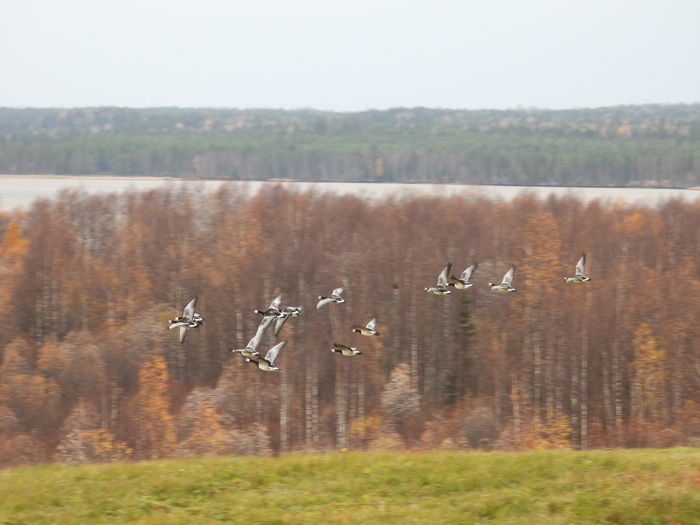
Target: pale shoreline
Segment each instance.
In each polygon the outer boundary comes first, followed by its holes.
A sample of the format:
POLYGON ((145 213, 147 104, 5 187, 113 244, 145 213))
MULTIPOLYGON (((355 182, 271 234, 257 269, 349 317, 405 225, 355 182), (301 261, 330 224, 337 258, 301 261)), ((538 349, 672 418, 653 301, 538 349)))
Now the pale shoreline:
POLYGON ((108 175, 63 175, 41 174, 14 175, 12 174, 0 174, 0 179, 51 179, 74 180, 161 180, 165 181, 172 180, 209 180, 207 179, 184 179, 172 177, 142 176, 130 176, 108 175))
POLYGON ((169 186, 198 188, 208 193, 213 192, 224 186, 251 196, 267 187, 280 186, 293 192, 313 192, 318 194, 341 195, 352 195, 368 202, 380 202, 386 199, 410 199, 418 197, 447 198, 458 196, 473 198, 485 198, 497 201, 510 201, 524 194, 533 194, 539 198, 572 196, 586 202, 596 199, 624 204, 635 204, 655 207, 670 199, 680 199, 690 203, 700 198, 699 188, 687 189, 624 187, 625 188, 603 187, 519 186, 442 183, 349 182, 312 182, 288 180, 250 180, 188 179, 167 177, 92 175, 79 176, 34 174, 30 175, 18 175, 0 174, 0 212, 26 209, 38 198, 54 199, 63 189, 79 189, 90 194, 120 193, 126 191, 147 191, 169 186))
POLYGON ((401 185, 412 186, 419 185, 442 186, 485 187, 496 187, 500 186, 514 188, 520 187, 524 189, 539 188, 545 189, 550 188, 577 190, 590 189, 632 190, 636 189, 645 190, 663 190, 684 191, 689 190, 696 191, 700 190, 700 186, 682 188, 647 186, 564 186, 546 185, 524 186, 471 183, 445 182, 383 182, 361 181, 306 181, 295 179, 268 179, 264 180, 250 179, 221 179, 189 178, 162 176, 153 176, 137 175, 133 176, 119 175, 67 175, 45 174, 0 174, 0 179, 45 179, 68 180, 115 180, 126 181, 135 180, 158 181, 220 182, 251 183, 275 183, 324 184, 358 184, 401 185))

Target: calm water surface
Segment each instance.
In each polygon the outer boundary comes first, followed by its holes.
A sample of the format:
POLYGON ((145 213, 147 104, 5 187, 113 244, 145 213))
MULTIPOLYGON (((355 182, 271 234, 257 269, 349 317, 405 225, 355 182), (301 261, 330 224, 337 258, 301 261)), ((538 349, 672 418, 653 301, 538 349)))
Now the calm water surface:
POLYGON ((64 188, 78 188, 89 193, 103 193, 146 190, 186 184, 211 193, 226 184, 234 191, 254 194, 262 188, 278 184, 295 191, 311 191, 341 195, 350 194, 374 200, 388 198, 410 198, 416 196, 446 196, 455 195, 478 196, 507 201, 524 192, 531 192, 542 198, 552 194, 559 196, 572 195, 585 200, 600 199, 655 206, 673 197, 691 201, 700 197, 700 192, 695 190, 631 188, 577 188, 435 184, 310 183, 304 182, 228 181, 195 181, 160 179, 112 178, 89 178, 83 177, 67 178, 0 177, 0 210, 26 209, 38 197, 54 198, 64 188))

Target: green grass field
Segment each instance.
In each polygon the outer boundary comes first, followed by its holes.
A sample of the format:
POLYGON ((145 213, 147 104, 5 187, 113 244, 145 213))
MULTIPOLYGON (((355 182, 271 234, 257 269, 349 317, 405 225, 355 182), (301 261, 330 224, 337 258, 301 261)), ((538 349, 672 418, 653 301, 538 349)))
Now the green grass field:
POLYGON ((502 452, 338 453, 323 455, 294 454, 277 458, 234 457, 175 460, 136 463, 69 466, 57 464, 0 471, 0 524, 156 523, 181 524, 226 522, 243 523, 361 523, 431 524, 436 523, 575 524, 602 523, 637 524, 700 524, 700 449, 675 449, 660 450, 564 451, 506 453, 502 452))

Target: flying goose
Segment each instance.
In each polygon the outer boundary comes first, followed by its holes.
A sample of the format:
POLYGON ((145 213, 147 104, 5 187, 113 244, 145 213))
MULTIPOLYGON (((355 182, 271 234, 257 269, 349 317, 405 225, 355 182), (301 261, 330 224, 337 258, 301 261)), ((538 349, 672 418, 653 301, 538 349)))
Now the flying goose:
POLYGON ((380 335, 375 329, 377 322, 377 317, 375 317, 365 326, 356 325, 352 328, 352 332, 357 332, 363 335, 368 336, 376 336, 380 335))
POLYGON ((253 359, 259 357, 261 357, 259 353, 256 349, 262 338, 264 331, 259 329, 258 330, 255 335, 248 343, 244 349, 236 349, 230 348, 229 350, 235 353, 239 353, 245 357, 253 359))
POLYGON ((475 263, 464 270, 459 278, 452 276, 449 279, 453 282, 448 285, 454 287, 458 289, 465 289, 473 286, 473 284, 469 282, 472 275, 479 264, 475 263))
POLYGON ((332 294, 329 297, 319 296, 319 301, 317 305, 317 309, 320 309, 324 304, 331 303, 340 304, 346 301, 339 296, 344 292, 344 287, 340 287, 333 290, 332 294))
POLYGON ((362 353, 355 348, 336 343, 334 343, 334 348, 330 351, 340 353, 344 356, 348 356, 361 355, 362 353))
POLYGON ((199 314, 195 313, 195 308, 198 298, 196 295, 185 307, 183 311, 183 315, 168 321, 171 325, 167 328, 171 330, 179 327, 180 331, 179 335, 180 343, 183 344, 184 342, 189 328, 196 328, 202 325, 204 320, 199 314))
POLYGON ((288 318, 292 317, 296 317, 300 315, 303 308, 302 306, 293 307, 289 306, 281 310, 279 315, 276 320, 274 331, 275 336, 277 336, 281 330, 282 326, 284 325, 288 318))
POLYGON ((503 281, 499 286, 493 283, 489 283, 491 290, 495 290, 505 292, 516 292, 517 290, 512 287, 512 282, 516 268, 514 264, 503 277, 503 281))
POLYGON ((448 280, 449 274, 451 270, 452 264, 448 261, 447 265, 439 275, 436 287, 424 288, 425 292, 431 292, 437 295, 446 295, 452 293, 448 288, 448 280))
POLYGON ((570 282, 579 283, 586 282, 591 280, 591 278, 585 275, 585 260, 586 256, 584 252, 576 265, 574 277, 565 277, 565 282, 570 282))
POLYGON ((278 371, 280 370, 274 363, 279 353, 282 348, 286 343, 286 341, 282 341, 271 348, 267 353, 264 358, 259 356, 250 358, 251 357, 246 357, 246 362, 251 362, 256 364, 260 370, 267 371, 278 371))
POLYGON ((281 317, 281 312, 279 308, 281 304, 282 294, 280 294, 273 300, 267 310, 262 311, 257 309, 253 311, 264 316, 260 324, 259 330, 265 331, 270 325, 275 318, 281 317))

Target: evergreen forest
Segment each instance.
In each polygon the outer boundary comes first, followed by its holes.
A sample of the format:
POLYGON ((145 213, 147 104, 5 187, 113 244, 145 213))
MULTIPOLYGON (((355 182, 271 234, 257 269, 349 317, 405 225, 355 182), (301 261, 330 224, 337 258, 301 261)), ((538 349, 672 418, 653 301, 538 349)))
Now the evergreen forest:
POLYGON ((311 110, 184 108, 0 108, 0 174, 129 175, 242 180, 290 179, 312 181, 434 182, 522 185, 695 187, 700 185, 700 104, 684 105, 647 105, 565 110, 519 109, 503 110, 462 110, 419 108, 400 108, 347 113, 311 110))
POLYGON ((51 461, 88 462, 230 454, 268 455, 298 451, 475 449, 506 450, 697 445, 700 439, 700 202, 667 201, 656 208, 597 200, 584 203, 573 196, 540 198, 526 192, 508 203, 473 197, 391 199, 370 203, 356 197, 292 192, 275 185, 253 196, 235 193, 227 184, 209 194, 192 186, 100 195, 67 190, 54 200, 39 199, 27 210, 0 214, 0 446, 0 467, 51 461), (262 317, 253 310, 264 309, 281 292, 284 305, 303 305, 302 315, 288 320, 277 337, 268 329, 258 349, 263 353, 279 341, 287 341, 276 362, 281 371, 265 373, 229 350, 243 348, 255 333, 262 317), (478 261, 471 288, 440 297, 426 292, 449 261, 455 275, 478 261), (183 345, 167 325, 196 294, 204 326, 190 330, 183 345), (497 282, 515 264, 515 293, 492 292, 486 283, 497 282), (584 251, 588 283, 564 283, 584 251), (316 307, 318 297, 343 286, 346 303, 316 307), (376 316, 378 337, 365 337, 350 330, 376 316), (330 351, 335 342, 358 348, 363 354, 347 357, 330 351))

